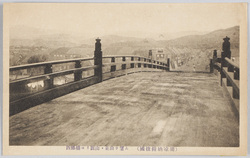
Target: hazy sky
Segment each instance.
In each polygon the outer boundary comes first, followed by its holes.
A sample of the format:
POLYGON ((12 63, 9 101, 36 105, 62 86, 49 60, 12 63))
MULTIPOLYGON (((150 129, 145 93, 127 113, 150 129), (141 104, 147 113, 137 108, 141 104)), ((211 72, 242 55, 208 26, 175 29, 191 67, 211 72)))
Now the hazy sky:
POLYGON ((191 31, 209 32, 218 29, 228 28, 239 24, 239 5, 224 4, 204 4, 200 3, 194 4, 175 4, 149 3, 147 4, 143 3, 137 4, 133 3, 117 4, 104 3, 100 4, 88 3, 42 4, 23 4, 19 4, 14 4, 10 5, 9 15, 10 21, 9 20, 10 26, 21 25, 52 30, 58 33, 64 33, 81 34, 91 36, 101 36, 109 34, 119 34, 124 33, 128 36, 137 32, 160 33, 191 31))

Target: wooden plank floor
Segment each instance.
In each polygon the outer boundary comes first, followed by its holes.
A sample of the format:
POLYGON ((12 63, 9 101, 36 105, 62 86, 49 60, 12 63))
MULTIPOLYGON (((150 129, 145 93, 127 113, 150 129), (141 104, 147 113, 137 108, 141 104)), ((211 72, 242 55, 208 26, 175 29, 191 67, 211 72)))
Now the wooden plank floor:
POLYGON ((232 147, 239 146, 239 124, 231 109, 230 100, 220 86, 217 77, 213 74, 191 73, 163 72, 143 72, 116 78, 94 85, 37 106, 10 117, 10 145, 50 145, 54 146, 75 145, 110 145, 139 146, 145 145, 158 146, 187 146, 191 147, 195 146, 208 147, 232 147))

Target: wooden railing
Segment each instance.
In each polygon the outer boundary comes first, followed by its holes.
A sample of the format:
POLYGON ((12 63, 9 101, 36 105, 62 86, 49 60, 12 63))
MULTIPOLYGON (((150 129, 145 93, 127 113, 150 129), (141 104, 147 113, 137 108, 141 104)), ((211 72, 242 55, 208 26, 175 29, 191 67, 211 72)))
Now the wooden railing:
POLYGON ((169 71, 169 62, 165 63, 154 60, 148 58, 137 56, 106 56, 104 57, 103 58, 103 80, 109 79, 115 77, 136 72, 142 72, 156 70, 164 70, 169 71))
POLYGON ((137 72, 150 71, 169 71, 169 59, 167 64, 165 63, 138 56, 107 56, 103 57, 99 55, 98 57, 88 58, 82 58, 39 63, 16 66, 10 67, 10 86, 10 115, 13 115, 34 106, 80 89, 97 83, 105 80, 124 75, 137 72))
MULTIPOLYGON (((234 62, 230 59, 226 57, 224 58, 217 58, 213 61, 212 59, 211 62, 213 62, 213 68, 218 70, 220 73, 220 82, 222 87, 223 82, 223 78, 226 78, 226 86, 232 86, 233 90, 232 94, 234 95, 232 97, 235 99, 239 99, 240 90, 239 90, 240 70, 239 66, 238 64, 234 62)), ((213 73, 213 70, 212 71, 213 73)))
POLYGON ((239 65, 229 58, 231 58, 230 44, 229 43, 229 48, 223 48, 228 51, 225 51, 221 52, 221 58, 217 58, 217 53, 215 49, 213 57, 210 62, 211 66, 210 68, 211 72, 214 72, 214 69, 218 70, 218 71, 220 74, 220 82, 221 86, 224 86, 228 91, 229 89, 229 94, 231 97, 233 105, 233 108, 236 115, 239 116, 239 109, 240 89, 240 69, 239 65), (231 86, 232 92, 230 89, 231 86))
POLYGON ((233 93, 233 98, 238 99, 239 99, 240 96, 238 95, 240 94, 239 87, 239 78, 240 80, 239 71, 239 66, 230 59, 229 58, 225 58, 223 61, 225 62, 221 64, 221 81, 224 78, 226 78, 227 82, 227 86, 232 86, 233 90, 232 95, 233 93))

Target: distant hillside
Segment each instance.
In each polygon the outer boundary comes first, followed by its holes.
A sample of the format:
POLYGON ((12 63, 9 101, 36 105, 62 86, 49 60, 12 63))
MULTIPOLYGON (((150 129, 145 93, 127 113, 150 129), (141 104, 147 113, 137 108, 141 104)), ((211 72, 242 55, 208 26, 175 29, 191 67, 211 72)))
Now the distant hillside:
POLYGON ((213 49, 217 49, 219 53, 220 52, 221 52, 223 40, 226 36, 230 37, 231 48, 232 52, 235 56, 238 56, 239 52, 239 26, 234 26, 236 27, 233 27, 226 29, 217 30, 204 35, 191 35, 182 37, 172 40, 170 40, 160 41, 161 44, 165 45, 165 47, 170 47, 185 48, 202 49, 200 50, 213 49))
POLYGON ((122 43, 127 42, 136 42, 144 40, 142 39, 144 38, 128 37, 124 36, 112 35, 107 35, 105 36, 97 37, 83 40, 82 43, 90 45, 94 45, 96 40, 96 38, 100 38, 101 40, 102 45, 103 47, 108 46, 112 44, 122 43))
POLYGON ((37 47, 41 46, 53 48, 64 47, 72 47, 80 45, 78 42, 82 40, 84 38, 80 36, 73 36, 68 34, 62 33, 56 33, 56 30, 42 29, 35 28, 26 26, 14 26, 10 28, 10 46, 18 46, 37 47))
POLYGON ((66 47, 73 47, 77 46, 77 44, 73 42, 69 41, 66 39, 44 39, 41 38, 37 39, 11 39, 10 42, 10 46, 20 46, 37 47, 42 46, 51 48, 66 47))
POLYGON ((82 57, 86 57, 93 56, 94 52, 94 47, 61 47, 59 48, 58 48, 54 50, 49 54, 52 55, 78 55, 82 57))
POLYGON ((167 51, 172 54, 179 54, 185 52, 189 53, 184 49, 188 49, 191 54, 192 49, 199 50, 206 52, 210 52, 216 48, 220 53, 222 46, 223 40, 226 36, 230 37, 231 47, 233 57, 234 56, 239 56, 239 26, 235 26, 227 29, 218 30, 202 35, 191 35, 185 36, 170 40, 161 40, 157 41, 152 39, 148 39, 128 37, 118 36, 107 36, 101 37, 102 41, 101 40, 104 54, 114 55, 119 54, 135 54, 140 55, 140 51, 143 56, 147 55, 148 50, 154 48, 163 48, 167 51))

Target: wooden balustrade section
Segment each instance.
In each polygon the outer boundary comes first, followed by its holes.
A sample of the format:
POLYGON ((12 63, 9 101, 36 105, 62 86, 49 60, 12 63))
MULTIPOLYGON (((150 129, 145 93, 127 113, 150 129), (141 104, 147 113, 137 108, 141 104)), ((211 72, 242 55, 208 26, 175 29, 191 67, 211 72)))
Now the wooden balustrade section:
POLYGON ((16 79, 10 81, 10 115, 13 115, 34 106, 72 92, 97 83, 105 80, 124 75, 137 72, 154 71, 169 71, 169 67, 168 63, 165 63, 138 56, 103 56, 102 59, 101 65, 99 65, 100 62, 90 65, 86 66, 81 62, 90 62, 94 63, 95 58, 82 58, 66 60, 62 60, 49 62, 45 62, 18 66, 14 66, 9 69, 11 75, 15 71, 25 70, 35 68, 42 67, 44 72, 42 74, 16 79), (66 82, 61 85, 55 85, 55 78, 58 77, 64 76, 66 75, 73 75, 72 78, 73 78, 71 82, 66 82), (56 72, 53 69, 53 67, 59 64, 64 64, 66 63, 70 63, 74 64, 74 68, 63 70, 56 72), (27 87, 28 84, 42 81, 43 85, 41 89, 35 92, 30 91, 27 87), (83 73, 90 71, 98 71, 98 73, 93 73, 93 75, 85 77, 83 73), (110 62, 104 62, 104 60, 108 60, 110 62), (101 73, 101 77, 99 72, 101 67, 101 73), (108 69, 109 71, 104 72, 105 69, 108 69))
POLYGON ((217 58, 217 56, 212 59, 211 58, 210 64, 212 64, 212 72, 214 71, 213 69, 219 70, 217 71, 220 72, 220 82, 221 86, 225 87, 231 97, 231 101, 233 105, 232 107, 237 117, 239 117, 239 112, 240 104, 239 106, 240 92, 240 69, 238 64, 234 62, 230 59, 222 55, 222 58, 217 58))

